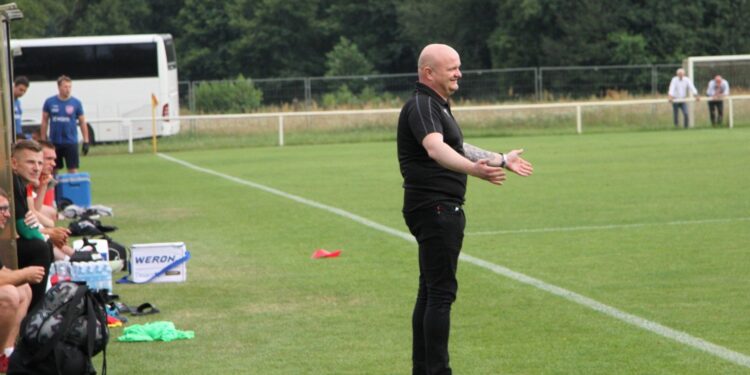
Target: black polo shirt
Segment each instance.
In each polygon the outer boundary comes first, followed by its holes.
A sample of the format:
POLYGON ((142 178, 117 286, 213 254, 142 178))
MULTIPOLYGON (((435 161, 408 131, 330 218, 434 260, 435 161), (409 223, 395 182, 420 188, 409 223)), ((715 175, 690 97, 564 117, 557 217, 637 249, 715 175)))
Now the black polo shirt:
POLYGON ((446 202, 463 205, 467 179, 466 174, 455 172, 443 167, 430 157, 422 144, 425 135, 436 132, 443 134, 444 142, 463 156, 463 135, 452 114, 449 103, 424 84, 417 83, 413 97, 406 102, 400 113, 397 136, 397 150, 401 173, 404 180, 403 185, 405 190, 403 212, 408 212, 431 206, 438 202, 446 202))

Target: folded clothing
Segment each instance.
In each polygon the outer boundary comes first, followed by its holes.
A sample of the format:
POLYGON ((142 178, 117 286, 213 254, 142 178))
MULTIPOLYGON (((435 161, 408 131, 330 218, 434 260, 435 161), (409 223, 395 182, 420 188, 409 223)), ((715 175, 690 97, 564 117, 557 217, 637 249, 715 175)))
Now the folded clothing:
POLYGON ((141 325, 135 324, 125 328, 122 336, 118 337, 118 341, 125 342, 139 342, 162 341, 167 342, 180 339, 193 339, 195 335, 194 331, 181 331, 176 329, 173 322, 165 321, 157 321, 141 325))

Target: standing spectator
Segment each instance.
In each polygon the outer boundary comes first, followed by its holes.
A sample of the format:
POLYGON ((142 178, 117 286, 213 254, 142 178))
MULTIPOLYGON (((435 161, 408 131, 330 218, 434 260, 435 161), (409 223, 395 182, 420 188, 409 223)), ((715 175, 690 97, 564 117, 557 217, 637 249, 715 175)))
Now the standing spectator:
POLYGON ((688 99, 690 94, 694 95, 698 102, 700 98, 696 89, 689 77, 685 76, 685 71, 681 68, 676 70, 676 76, 672 78, 669 88, 668 93, 669 100, 672 104, 673 108, 673 119, 675 128, 679 126, 678 115, 679 110, 683 111, 684 127, 688 129, 689 123, 689 119, 687 109, 687 102, 684 101, 674 102, 674 99, 688 99))
POLYGON ((452 47, 441 44, 430 44, 423 49, 418 60, 418 80, 413 97, 405 103, 399 116, 397 139, 397 149, 404 190, 403 213, 407 226, 418 242, 419 278, 417 298, 412 317, 413 343, 412 350, 413 374, 450 374, 448 347, 451 305, 455 301, 458 285, 456 277, 457 263, 464 235, 465 219, 462 207, 466 190, 467 174, 500 186, 506 178, 504 168, 525 177, 532 173, 532 165, 520 157, 522 150, 514 150, 506 154, 486 151, 464 142, 461 130, 452 115, 448 99, 458 88, 458 81, 461 77, 459 55, 452 47))
POLYGON ((49 140, 55 145, 58 158, 56 162, 57 168, 67 167, 69 173, 77 173, 79 166, 78 142, 76 122, 80 127, 83 138, 82 153, 86 156, 89 150, 89 137, 87 124, 85 120, 83 108, 81 102, 71 95, 72 89, 72 80, 68 77, 63 75, 57 79, 58 94, 47 99, 44 104, 41 125, 41 140, 49 140), (49 125, 49 137, 47 133, 49 125))
POLYGON ((719 75, 716 75, 714 79, 709 81, 706 94, 709 98, 708 103, 710 119, 712 126, 721 126, 723 118, 723 103, 724 97, 730 95, 730 90, 728 81, 724 79, 719 75))
MULTIPOLYGON (((12 270, 6 267, 0 261, 0 344, 2 344, 2 354, 0 354, 0 373, 7 373, 9 358, 13 352, 15 341, 18 335, 21 321, 27 313, 32 294, 29 284, 39 284, 43 279, 45 272, 43 267, 31 266, 16 270, 12 270)), ((0 188, 0 230, 4 229, 10 217, 10 204, 7 192, 0 188)))
POLYGON ((19 76, 15 78, 13 87, 14 105, 14 120, 16 139, 22 139, 27 137, 23 134, 22 124, 22 113, 23 113, 20 101, 20 98, 24 96, 30 84, 28 78, 24 76, 19 76))

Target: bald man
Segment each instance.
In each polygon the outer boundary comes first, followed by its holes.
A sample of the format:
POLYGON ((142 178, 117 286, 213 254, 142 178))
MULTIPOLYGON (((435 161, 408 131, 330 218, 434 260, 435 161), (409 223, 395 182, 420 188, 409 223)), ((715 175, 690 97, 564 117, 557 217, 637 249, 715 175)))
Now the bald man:
POLYGON ((709 98, 708 103, 710 118, 712 126, 721 126, 723 117, 723 99, 730 94, 729 84, 727 80, 723 79, 721 75, 716 75, 713 80, 709 81, 706 94, 709 98))
POLYGON ((398 125, 397 148, 404 189, 403 214, 407 225, 418 242, 419 252, 419 283, 417 298, 412 318, 413 338, 413 374, 450 374, 448 347, 451 305, 455 300, 458 287, 456 277, 457 263, 462 244, 465 225, 463 206, 468 174, 496 185, 502 185, 506 178, 505 169, 524 177, 533 173, 532 165, 520 157, 522 150, 514 150, 504 154, 484 150, 464 142, 461 130, 452 114, 449 99, 459 88, 458 82, 461 77, 459 54, 452 47, 442 44, 430 44, 423 49, 418 60, 418 80, 414 94, 401 110, 398 125))

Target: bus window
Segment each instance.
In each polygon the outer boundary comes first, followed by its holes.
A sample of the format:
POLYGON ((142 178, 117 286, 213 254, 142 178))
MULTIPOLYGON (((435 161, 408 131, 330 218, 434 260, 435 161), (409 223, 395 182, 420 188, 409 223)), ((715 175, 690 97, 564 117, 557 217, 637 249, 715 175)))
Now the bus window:
POLYGON ((153 77, 158 76, 158 65, 156 47, 156 43, 140 43, 136 44, 118 44, 96 45, 96 71, 95 75, 97 79, 119 78, 153 77))
POLYGON ((177 65, 176 60, 176 56, 174 44, 172 39, 172 37, 164 38, 164 46, 166 51, 168 67, 169 70, 176 69, 177 65))
POLYGON ((44 81, 55 80, 61 75, 66 74, 75 80, 82 79, 97 79, 120 78, 153 77, 158 76, 158 65, 156 47, 156 43, 134 43, 132 44, 111 44, 44 47, 22 47, 19 54, 14 59, 14 70, 16 75, 27 75, 31 81, 44 81))

